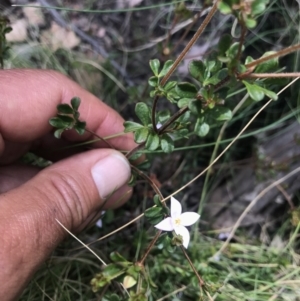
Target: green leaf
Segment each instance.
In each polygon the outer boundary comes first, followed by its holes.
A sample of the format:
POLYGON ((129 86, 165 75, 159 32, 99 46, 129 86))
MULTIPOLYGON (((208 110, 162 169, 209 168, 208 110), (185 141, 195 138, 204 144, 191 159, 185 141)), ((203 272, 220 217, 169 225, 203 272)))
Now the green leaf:
POLYGON ((149 65, 150 63, 150 67, 153 73, 157 78, 159 73, 160 61, 157 59, 152 59, 154 60, 150 60, 149 65))
POLYGON ((52 118, 49 121, 50 125, 51 125, 56 128, 63 129, 67 129, 72 128, 74 124, 74 120, 73 118, 68 116, 64 116, 60 115, 60 116, 52 118))
POLYGON ((228 63, 230 60, 230 58, 223 56, 218 56, 217 58, 220 62, 224 63, 228 63))
POLYGON ((160 197, 156 194, 153 199, 154 203, 157 207, 162 207, 163 205, 161 201, 160 202, 160 197))
POLYGON ((115 262, 128 262, 120 253, 116 252, 112 252, 110 255, 111 260, 115 262))
POLYGON ((119 295, 113 294, 110 296, 109 296, 107 300, 102 300, 105 301, 121 301, 119 297, 117 296, 119 295))
POLYGON ((137 280, 132 277, 133 276, 126 275, 123 280, 123 287, 126 289, 128 289, 134 286, 135 286, 135 285, 137 282, 137 280))
MULTIPOLYGON (((273 71, 278 68, 279 62, 277 57, 264 62, 260 64, 255 68, 255 72, 259 73, 263 73, 273 71)), ((268 51, 262 55, 262 57, 266 57, 277 52, 273 51, 268 51)))
POLYGON ((189 98, 181 98, 178 102, 177 104, 179 108, 182 108, 189 105, 190 102, 196 100, 192 98, 193 99, 189 98))
POLYGON ((164 90, 169 91, 175 87, 177 83, 176 81, 172 81, 168 82, 164 87, 164 90))
POLYGON ((264 1, 260 0, 256 0, 252 2, 252 7, 251 11, 252 15, 256 15, 260 14, 264 12, 266 8, 266 3, 269 1, 265 1, 265 4, 264 1))
POLYGON ((256 27, 257 23, 257 21, 255 19, 247 17, 245 20, 245 24, 248 29, 252 29, 256 27))
POLYGON ((119 264, 114 263, 106 265, 102 273, 103 276, 111 280, 118 277, 123 274, 124 274, 125 270, 124 267, 120 266, 119 264))
POLYGON ((145 142, 147 139, 149 133, 149 129, 144 127, 145 128, 141 128, 137 130, 136 131, 134 135, 134 138, 135 142, 139 144, 145 142))
POLYGON ((221 13, 226 14, 230 14, 231 12, 231 7, 227 4, 222 1, 220 1, 218 5, 218 7, 221 13))
POLYGON ((81 99, 78 97, 73 97, 71 100, 71 104, 72 108, 76 111, 78 111, 79 105, 80 107, 81 99))
MULTIPOLYGON (((235 43, 234 42, 226 52, 226 55, 230 58, 232 59, 235 58, 238 52, 239 44, 240 43, 236 42, 235 43)), ((242 46, 242 51, 244 50, 244 46, 242 46)))
POLYGON ((153 151, 157 149, 159 145, 160 140, 159 136, 155 133, 149 133, 146 144, 145 146, 147 150, 153 151))
POLYGON ((192 77, 200 81, 201 83, 204 79, 204 77, 206 68, 203 62, 204 61, 198 60, 192 60, 189 64, 188 68, 190 73, 192 77))
POLYGON ((227 121, 231 119, 232 117, 232 112, 229 108, 223 107, 214 107, 212 114, 215 119, 219 121, 227 121))
POLYGON ((207 135, 209 131, 210 127, 207 123, 203 122, 199 119, 197 119, 197 124, 196 122, 195 128, 194 130, 197 135, 201 137, 203 137, 207 135))
POLYGON ((277 94, 274 92, 267 89, 261 87, 261 88, 265 95, 266 95, 270 98, 274 100, 277 100, 278 98, 277 94))
POLYGON ((160 123, 163 123, 167 121, 170 117, 170 111, 168 110, 161 110, 163 111, 159 111, 157 114, 157 118, 160 123))
POLYGON ((218 45, 219 54, 222 55, 224 55, 229 48, 232 42, 232 37, 228 34, 224 34, 220 39, 218 45))
POLYGON ((136 104, 135 111, 136 114, 142 123, 142 124, 146 126, 151 123, 150 112, 150 111, 148 107, 145 103, 140 102, 136 104))
POLYGON ((174 149, 174 143, 171 137, 166 134, 161 138, 161 147, 163 151, 163 152, 167 153, 171 153, 174 149))
POLYGON ((189 135, 187 135, 191 132, 188 129, 184 128, 185 129, 181 129, 176 131, 171 134, 172 136, 172 140, 174 141, 184 138, 188 138, 189 135))
POLYGON ((278 98, 277 94, 272 91, 269 90, 259 86, 255 84, 251 84, 247 83, 249 82, 243 81, 251 98, 255 101, 259 101, 263 99, 265 95, 266 95, 272 99, 275 100, 279 99, 278 98))
POLYGON ((245 64, 248 64, 254 61, 254 60, 251 56, 247 56, 245 60, 245 64))
POLYGON ((214 60, 212 61, 206 61, 205 63, 207 72, 208 71, 213 71, 216 65, 216 61, 214 60))
POLYGON ((143 128, 143 125, 140 124, 135 122, 129 121, 125 121, 123 124, 125 129, 124 130, 125 133, 132 132, 134 132, 139 129, 143 128))
POLYGON ((246 87, 248 93, 251 98, 255 101, 261 101, 264 97, 265 95, 260 86, 253 84, 251 84, 245 81, 243 81, 243 83, 246 87))
POLYGON ((148 209, 144 212, 144 214, 147 219, 152 225, 156 225, 157 224, 164 219, 163 207, 153 207, 148 209))
POLYGON ((149 78, 148 83, 149 85, 153 87, 157 87, 159 83, 159 79, 157 77, 153 76, 149 78))
POLYGON ((54 136, 58 139, 60 139, 62 134, 63 133, 65 129, 58 129, 54 132, 54 136))
POLYGON ((172 66, 174 62, 171 60, 167 60, 169 61, 166 61, 161 71, 158 76, 159 78, 163 77, 168 73, 172 66))
POLYGON ((197 115, 201 114, 202 110, 202 105, 200 101, 191 101, 188 105, 188 107, 192 113, 197 115))
POLYGON ((4 35, 12 31, 13 30, 12 27, 6 27, 3 32, 4 35))
POLYGON ((152 207, 148 209, 144 212, 144 215, 146 218, 150 218, 157 217, 162 215, 162 208, 160 207, 152 207))
POLYGON ((216 74, 209 78, 205 80, 204 79, 203 86, 211 85, 215 85, 218 84, 221 80, 225 79, 228 74, 228 69, 226 68, 219 70, 216 74))
POLYGON ((175 89, 176 91, 176 92, 180 98, 196 98, 197 94, 197 90, 195 86, 192 84, 185 82, 187 83, 181 83, 177 85, 175 89))
POLYGON ((73 110, 69 104, 59 104, 58 106, 57 104, 57 109, 60 114, 73 114, 73 110))
POLYGON ((85 132, 86 122, 77 121, 74 127, 74 128, 79 135, 83 135, 85 132))

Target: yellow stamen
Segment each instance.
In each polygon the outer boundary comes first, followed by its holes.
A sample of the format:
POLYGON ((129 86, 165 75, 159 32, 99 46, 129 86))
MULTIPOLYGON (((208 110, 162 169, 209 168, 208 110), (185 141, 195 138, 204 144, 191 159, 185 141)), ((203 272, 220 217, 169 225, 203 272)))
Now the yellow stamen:
POLYGON ((174 221, 176 226, 177 226, 181 225, 181 221, 180 218, 176 218, 174 221))

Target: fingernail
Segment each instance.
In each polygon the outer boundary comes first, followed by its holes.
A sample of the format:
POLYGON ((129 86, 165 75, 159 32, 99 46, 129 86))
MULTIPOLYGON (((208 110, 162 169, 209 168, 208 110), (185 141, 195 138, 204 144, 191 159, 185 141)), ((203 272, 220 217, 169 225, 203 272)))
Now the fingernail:
POLYGON ((93 166, 91 170, 92 176, 97 187, 101 198, 104 199, 126 183, 130 179, 131 171, 129 163, 124 156, 118 153, 113 153, 108 156, 104 158, 99 161, 93 166))

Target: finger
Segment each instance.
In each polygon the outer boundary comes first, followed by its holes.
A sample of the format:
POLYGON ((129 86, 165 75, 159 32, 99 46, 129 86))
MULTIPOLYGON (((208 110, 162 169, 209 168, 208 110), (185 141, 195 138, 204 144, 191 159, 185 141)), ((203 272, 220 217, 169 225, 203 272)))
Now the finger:
POLYGON ((125 158, 119 152, 107 149, 89 151, 58 162, 40 172, 33 178, 23 185, 6 193, 0 195, 0 228, 1 238, 0 259, 7 263, 0 268, 0 283, 6 283, 5 288, 0 291, 0 300, 11 300, 16 298, 16 294, 20 293, 17 288, 25 285, 37 268, 49 255, 66 234, 54 219, 59 220, 66 228, 72 231, 78 230, 89 216, 101 208, 106 198, 119 188, 124 186, 130 177, 130 166, 125 158))
POLYGON ((100 209, 90 215, 82 225, 82 229, 93 226, 99 219, 103 213, 103 210, 110 209, 114 209, 124 204, 131 197, 132 193, 132 187, 127 186, 129 185, 124 185, 115 192, 112 196, 108 198, 108 202, 107 200, 100 209))
POLYGON ((29 166, 20 164, 16 164, 12 165, 3 167, 0 167, 0 194, 7 192, 11 190, 20 186, 35 176, 40 170, 40 169, 33 166, 29 166))
MULTIPOLYGON (((123 120, 120 115, 97 98, 63 75, 54 71, 36 70, 0 70, 0 88, 1 92, 0 105, 0 133, 3 139, 15 142, 29 142, 39 138, 50 132, 52 129, 48 122, 50 118, 55 116, 57 111, 56 106, 61 103, 70 103, 71 98, 77 96, 81 98, 80 114, 80 119, 87 122, 87 128, 102 137, 111 135, 123 131, 123 120)), ((111 140, 110 142, 115 148, 128 150, 136 146, 130 135, 125 135, 111 140)), ((64 138, 70 141, 83 141, 90 137, 90 134, 81 136, 69 130, 64 137, 64 138)), ((4 147, 4 142, 0 140, 0 154, 4 147)))

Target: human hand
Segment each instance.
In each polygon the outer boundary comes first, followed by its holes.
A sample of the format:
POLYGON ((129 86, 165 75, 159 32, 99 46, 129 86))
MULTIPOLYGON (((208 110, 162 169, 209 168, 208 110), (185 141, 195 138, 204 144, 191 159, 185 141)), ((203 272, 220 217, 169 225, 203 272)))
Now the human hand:
MULTIPOLYGON (((80 119, 87 122, 87 128, 102 137, 123 131, 123 119, 111 108, 64 76, 54 71, 30 70, 0 70, 0 77, 0 230, 1 236, 0 259, 0 300, 4 301, 16 299, 39 266, 67 234, 54 219, 58 220, 71 231, 78 231, 90 223, 101 208, 113 208, 122 204, 131 196, 131 190, 126 184, 130 176, 130 167, 125 157, 114 149, 100 149, 106 145, 100 142, 92 145, 95 149, 79 153, 78 148, 57 152, 53 150, 72 143, 85 141, 94 137, 86 132, 82 137, 73 131, 68 131, 63 134, 63 139, 59 140, 53 137, 52 129, 47 120, 56 115, 56 106, 61 103, 69 103, 72 97, 77 96, 81 98, 80 119), (42 170, 16 162, 28 150, 32 151, 56 163, 42 170)), ((131 137, 127 135, 109 140, 116 149, 129 150, 136 146, 131 137)))

